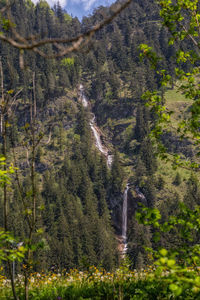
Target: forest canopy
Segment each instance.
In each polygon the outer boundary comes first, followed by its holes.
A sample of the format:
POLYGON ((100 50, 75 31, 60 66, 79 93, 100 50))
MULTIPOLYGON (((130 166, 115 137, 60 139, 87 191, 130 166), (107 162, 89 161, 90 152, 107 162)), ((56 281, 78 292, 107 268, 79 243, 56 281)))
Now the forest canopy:
POLYGON ((127 272, 133 269, 139 272, 148 266, 154 269, 151 274, 158 285, 158 278, 162 277, 165 297, 189 297, 193 290, 199 293, 198 269, 199 265, 199 216, 200 192, 199 175, 200 111, 199 72, 200 18, 198 1, 152 1, 142 0, 119 2, 108 8, 101 7, 80 23, 78 19, 69 17, 58 2, 52 9, 43 1, 34 6, 30 1, 18 0, 11 4, 1 0, 0 67, 1 92, 0 131, 1 162, 0 179, 1 188, 0 241, 1 247, 0 258, 4 267, 4 275, 10 276, 14 298, 18 299, 18 289, 15 285, 15 275, 23 275, 25 300, 29 299, 29 286, 32 272, 67 272, 73 268, 88 271, 91 265, 109 271, 115 271, 124 263, 124 255, 129 259, 127 272), (126 197, 126 237, 122 236, 124 205, 126 197), (112 164, 107 163, 110 156, 112 164))

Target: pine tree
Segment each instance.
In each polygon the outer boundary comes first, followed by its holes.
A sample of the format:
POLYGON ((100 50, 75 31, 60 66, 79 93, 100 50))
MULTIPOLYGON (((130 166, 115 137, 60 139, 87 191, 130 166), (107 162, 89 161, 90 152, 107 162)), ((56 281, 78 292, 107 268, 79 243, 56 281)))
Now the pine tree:
POLYGON ((177 172, 175 177, 173 183, 174 184, 177 186, 179 186, 181 183, 181 176, 179 172, 177 172))
POLYGON ((187 207, 193 208, 197 205, 200 205, 200 188, 199 181, 196 175, 192 173, 187 183, 187 188, 186 195, 184 197, 184 202, 189 206, 187 207))
POLYGON ((117 151, 115 151, 112 165, 111 170, 111 191, 113 195, 119 195, 122 191, 123 176, 124 177, 123 171, 120 164, 119 155, 117 151))
POLYGON ((140 269, 142 268, 150 262, 150 258, 148 257, 148 253, 144 250, 144 246, 149 247, 151 246, 151 233, 150 228, 138 223, 135 219, 135 217, 133 217, 133 218, 130 225, 128 235, 128 255, 130 258, 132 263, 132 267, 135 269, 136 268, 140 269))

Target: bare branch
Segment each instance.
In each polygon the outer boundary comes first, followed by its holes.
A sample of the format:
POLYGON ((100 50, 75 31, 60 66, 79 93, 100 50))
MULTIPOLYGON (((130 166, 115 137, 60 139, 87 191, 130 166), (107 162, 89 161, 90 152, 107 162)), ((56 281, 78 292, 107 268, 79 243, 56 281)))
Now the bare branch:
POLYGON ((3 70, 1 56, 0 59, 0 68, 1 84, 1 95, 0 110, 1 110, 0 113, 0 132, 2 135, 3 124, 2 126, 3 122, 3 111, 4 95, 4 83, 3 70))
POLYGON ((198 43, 192 35, 191 33, 190 35, 188 28, 187 30, 186 26, 183 25, 182 27, 186 33, 187 35, 190 39, 191 41, 192 39, 193 44, 199 48, 199 44, 198 43))
POLYGON ((33 114, 34 118, 36 118, 37 110, 36 97, 36 93, 35 78, 35 70, 33 73, 33 110, 34 108, 33 114))
POLYGON ((47 141, 44 143, 47 145, 50 143, 52 135, 52 131, 50 130, 49 136, 47 141))
POLYGON ((8 4, 4 5, 6 6, 2 6, 4 7, 0 9, 0 12, 1 14, 8 10, 12 5, 12 3, 8 4))
POLYGON ((26 150, 26 158, 28 167, 30 167, 29 158, 29 151, 27 147, 26 150))
MULTIPOLYGON (((71 38, 45 38, 39 41, 35 41, 34 39, 27 39, 23 37, 16 31, 14 27, 10 27, 14 36, 14 38, 9 37, 2 33, 0 33, 0 40, 1 40, 20 50, 32 50, 37 53, 43 57, 48 58, 54 58, 63 56, 67 54, 78 50, 83 44, 86 45, 93 35, 101 29, 106 25, 112 22, 112 20, 124 10, 130 4, 132 0, 127 0, 121 4, 117 3, 113 13, 108 17, 103 19, 103 21, 94 26, 86 32, 71 38), (51 55, 47 55, 42 51, 38 49, 38 48, 48 44, 52 44, 59 48, 61 48, 57 46, 60 44, 73 44, 69 46, 68 45, 64 46, 58 52, 51 55)), ((23 66, 23 62, 22 57, 24 53, 20 52, 20 58, 22 68, 23 66)), ((11 14, 8 9, 7 15, 10 21, 12 19, 11 14)), ((8 0, 7 1, 7 6, 9 5, 8 0)))
POLYGON ((14 95, 13 99, 12 103, 11 103, 9 108, 8 109, 8 113, 11 111, 12 107, 17 99, 17 96, 21 93, 23 89, 21 89, 14 95))

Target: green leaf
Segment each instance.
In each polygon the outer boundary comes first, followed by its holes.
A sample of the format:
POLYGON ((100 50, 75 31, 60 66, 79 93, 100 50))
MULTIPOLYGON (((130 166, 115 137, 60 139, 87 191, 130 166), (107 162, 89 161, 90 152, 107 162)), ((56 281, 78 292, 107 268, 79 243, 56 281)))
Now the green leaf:
POLYGON ((173 292, 177 291, 179 289, 178 285, 177 285, 173 283, 169 285, 169 289, 173 292))
POLYGON ((170 259, 167 261, 167 265, 170 267, 173 267, 175 265, 176 261, 174 259, 170 259))
POLYGON ((159 251, 160 255, 165 256, 167 256, 168 252, 166 249, 162 249, 159 251))

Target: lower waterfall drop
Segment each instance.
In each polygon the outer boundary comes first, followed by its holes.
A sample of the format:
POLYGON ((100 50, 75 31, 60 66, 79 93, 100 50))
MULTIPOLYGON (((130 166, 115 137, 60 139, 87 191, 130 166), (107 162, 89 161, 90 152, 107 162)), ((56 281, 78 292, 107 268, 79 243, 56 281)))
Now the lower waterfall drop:
POLYGON ((127 218, 128 208, 127 210, 128 206, 128 197, 129 183, 128 185, 127 183, 126 188, 123 195, 123 201, 122 218, 122 238, 124 246, 123 249, 123 254, 126 254, 127 248, 127 218))

